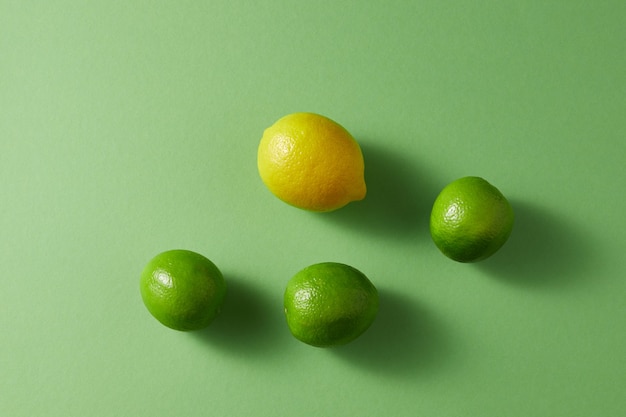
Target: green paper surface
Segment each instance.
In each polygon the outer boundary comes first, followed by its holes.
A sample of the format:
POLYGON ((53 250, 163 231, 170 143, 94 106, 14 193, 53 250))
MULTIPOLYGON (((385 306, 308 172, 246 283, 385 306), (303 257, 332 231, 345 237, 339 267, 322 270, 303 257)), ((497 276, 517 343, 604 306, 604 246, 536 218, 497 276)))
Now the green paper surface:
POLYGON ((626 247, 624 214, 626 175, 626 3, 622 1, 305 1, 0 1, 0 409, 0 416, 433 416, 530 417, 619 416, 626 410, 626 247), (333 213, 310 213, 283 204, 265 188, 256 171, 256 150, 264 129, 286 113, 315 111, 339 122, 357 138, 364 152, 368 197, 333 213), (290 335, 282 311, 282 294, 289 278, 305 266, 322 261, 344 262, 364 272, 380 291, 380 312, 373 326, 355 342, 332 350, 301 344, 290 335), (434 197, 450 181, 469 174, 484 177, 511 200, 517 220, 509 242, 491 258, 478 264, 459 264, 444 257, 429 239, 428 220, 434 197), (175 248, 194 250, 211 259, 223 271, 229 291, 221 314, 205 332, 183 333, 167 329, 150 316, 139 295, 139 274, 156 253, 175 248))

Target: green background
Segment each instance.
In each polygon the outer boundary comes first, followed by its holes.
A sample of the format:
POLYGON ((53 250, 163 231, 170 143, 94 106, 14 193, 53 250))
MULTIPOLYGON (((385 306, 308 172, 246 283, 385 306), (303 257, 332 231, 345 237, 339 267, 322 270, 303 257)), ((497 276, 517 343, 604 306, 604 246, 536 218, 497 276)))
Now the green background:
POLYGON ((626 3, 622 1, 456 1, 452 0, 294 1, 0 1, 0 416, 351 416, 618 416, 626 409, 626 241, 624 237, 626 135, 626 3), (320 112, 344 125, 363 146, 368 198, 331 214, 308 213, 279 202, 263 185, 256 170, 256 149, 263 130, 283 115, 298 111, 320 112), (362 270, 377 286, 381 296, 380 316, 366 334, 349 346, 320 350, 298 342, 289 333, 282 313, 282 293, 289 278, 302 267, 321 261, 341 261, 362 270), (512 202, 518 219, 510 240, 493 258, 478 264, 458 264, 439 254, 428 234, 428 216, 433 200, 446 183, 465 175, 480 175, 498 187, 512 202), (229 283, 229 293, 221 315, 206 332, 182 333, 166 329, 149 315, 139 296, 139 274, 152 255, 171 248, 195 249, 217 263, 229 283))

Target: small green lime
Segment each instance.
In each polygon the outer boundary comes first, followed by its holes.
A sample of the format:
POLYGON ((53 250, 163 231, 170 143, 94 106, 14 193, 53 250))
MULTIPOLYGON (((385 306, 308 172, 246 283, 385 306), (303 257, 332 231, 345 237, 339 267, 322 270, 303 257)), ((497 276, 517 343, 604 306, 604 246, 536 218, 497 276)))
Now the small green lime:
POLYGON ((221 272, 210 260, 199 254, 188 250, 170 250, 157 255, 148 263, 141 274, 140 283, 141 296, 146 307, 155 318, 164 325, 176 330, 186 331, 200 329, 209 325, 219 312, 222 303, 226 292, 226 284, 221 272))
POLYGON ((509 237, 514 223, 514 212, 509 202, 498 189, 485 180, 479 177, 464 177, 450 183, 441 192, 436 199, 433 206, 430 219, 430 230, 433 241, 442 253, 455 261, 464 262, 473 262, 485 259, 492 255, 502 247, 509 237))
POLYGON ((353 267, 339 263, 327 262, 312 265, 295 274, 288 283, 284 296, 284 306, 288 327, 295 338, 307 344, 322 347, 345 344, 354 340, 367 330, 374 320, 378 312, 379 302, 377 289, 365 275, 353 267))

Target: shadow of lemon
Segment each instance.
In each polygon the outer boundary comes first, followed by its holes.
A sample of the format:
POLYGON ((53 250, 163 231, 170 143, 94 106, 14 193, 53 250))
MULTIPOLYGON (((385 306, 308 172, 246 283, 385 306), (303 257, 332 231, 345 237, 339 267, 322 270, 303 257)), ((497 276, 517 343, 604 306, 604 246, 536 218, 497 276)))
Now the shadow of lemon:
POLYGON ((366 143, 362 145, 365 164, 365 177, 367 188, 367 196, 361 201, 353 202, 342 208, 319 217, 371 235, 396 239, 419 236, 429 237, 428 224, 432 204, 439 191, 436 187, 432 177, 423 170, 419 163, 412 159, 379 146, 366 143))

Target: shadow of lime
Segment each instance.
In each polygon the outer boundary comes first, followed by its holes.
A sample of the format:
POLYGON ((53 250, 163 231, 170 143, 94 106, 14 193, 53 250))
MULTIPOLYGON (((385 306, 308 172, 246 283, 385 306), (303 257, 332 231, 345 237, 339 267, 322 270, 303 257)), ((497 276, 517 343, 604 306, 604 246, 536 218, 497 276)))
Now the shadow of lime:
POLYGON ((556 287, 560 288, 580 283, 589 275, 588 266, 593 251, 591 247, 591 238, 575 223, 545 207, 521 201, 511 200, 515 215, 515 223, 510 238, 500 250, 490 258, 476 265, 488 274, 511 284, 530 287, 556 287))
POLYGON ((208 328, 191 333, 203 342, 234 355, 247 356, 257 356, 265 354, 277 354, 277 340, 287 337, 285 332, 280 332, 278 323, 283 324, 284 320, 281 308, 282 303, 272 299, 248 282, 225 274, 225 278, 227 282, 227 293, 220 313, 208 328))
POLYGON ((378 316, 370 328, 356 340, 347 345, 331 348, 332 352, 342 359, 358 367, 366 369, 381 376, 414 378, 441 371, 452 364, 452 354, 453 347, 445 325, 433 312, 420 305, 405 295, 379 289, 380 305, 378 316))
POLYGON ((429 217, 433 202, 439 192, 431 178, 425 171, 421 171, 419 163, 402 155, 376 145, 365 143, 361 145, 365 163, 365 179, 367 187, 367 195, 363 200, 351 203, 341 209, 324 214, 323 218, 349 228, 379 236, 389 236, 395 238, 420 236, 427 237, 429 217))

